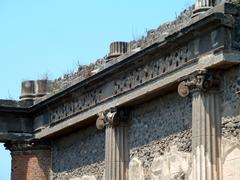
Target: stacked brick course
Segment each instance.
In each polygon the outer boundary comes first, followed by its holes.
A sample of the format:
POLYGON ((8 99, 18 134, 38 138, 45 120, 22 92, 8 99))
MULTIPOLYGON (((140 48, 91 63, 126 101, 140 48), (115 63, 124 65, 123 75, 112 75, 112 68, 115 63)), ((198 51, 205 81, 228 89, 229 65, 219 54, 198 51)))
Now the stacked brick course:
POLYGON ((51 153, 50 150, 29 150, 24 152, 18 151, 12 153, 12 180, 22 180, 26 179, 31 180, 49 180, 50 178, 51 157, 51 153))

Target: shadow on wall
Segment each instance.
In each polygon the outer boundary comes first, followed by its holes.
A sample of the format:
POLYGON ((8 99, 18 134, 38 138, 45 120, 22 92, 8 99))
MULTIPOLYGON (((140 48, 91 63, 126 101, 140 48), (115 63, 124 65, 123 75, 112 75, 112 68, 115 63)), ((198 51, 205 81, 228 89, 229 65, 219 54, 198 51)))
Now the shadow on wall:
POLYGON ((192 126, 191 118, 192 116, 192 105, 191 96, 183 98, 176 93, 171 93, 161 97, 157 97, 153 100, 133 108, 131 114, 129 130, 129 143, 130 149, 140 148, 152 143, 161 141, 161 140, 165 139, 163 143, 166 148, 171 141, 177 140, 178 144, 179 150, 186 151, 190 151, 185 149, 181 149, 181 143, 189 143, 189 139, 191 142, 191 134, 185 134, 185 133, 190 133, 192 126), (181 142, 182 139, 185 142, 181 142))
POLYGON ((83 129, 69 135, 65 136, 60 139, 53 141, 52 157, 53 165, 53 172, 57 176, 61 176, 61 178, 68 178, 74 176, 81 177, 84 175, 96 175, 102 176, 104 169, 104 161, 105 153, 104 149, 105 143, 105 135, 104 131, 100 131, 96 129, 95 124, 93 126, 83 129), (61 175, 61 173, 65 173, 61 175))
POLYGON ((192 127, 192 100, 191 96, 183 98, 179 96, 176 92, 174 92, 163 96, 157 97, 153 100, 132 108, 130 120, 129 133, 130 160, 129 169, 129 175, 131 180, 156 179, 177 176, 182 178, 190 176, 190 157, 189 155, 192 149, 192 135, 191 131, 192 127))
POLYGON ((11 170, 11 158, 10 151, 4 149, 6 148, 4 146, 1 142, 0 144, 0 164, 1 162, 0 167, 1 167, 0 169, 1 179, 4 180, 10 180, 11 170))
MULTIPOLYGON (((171 93, 163 97, 155 98, 155 100, 149 102, 132 108, 129 124, 129 135, 128 140, 131 153, 131 158, 135 156, 135 155, 145 162, 149 154, 155 154, 164 152, 171 143, 176 142, 178 150, 186 151, 187 152, 191 151, 191 98, 182 98, 176 93, 171 93), (162 140, 166 138, 168 140, 162 140)), ((105 131, 98 131, 94 125, 85 129, 80 129, 79 131, 55 140, 53 143, 52 155, 53 165, 53 171, 55 179, 66 179, 74 177, 81 177, 85 175, 94 175, 100 177, 103 175, 104 167, 104 160, 105 152, 104 148, 105 144, 105 131)))

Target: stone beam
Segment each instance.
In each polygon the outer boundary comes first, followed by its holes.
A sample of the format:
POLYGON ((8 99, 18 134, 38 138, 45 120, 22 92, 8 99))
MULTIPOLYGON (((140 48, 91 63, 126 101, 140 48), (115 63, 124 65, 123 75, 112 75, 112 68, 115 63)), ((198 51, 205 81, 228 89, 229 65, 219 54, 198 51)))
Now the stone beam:
POLYGON ((220 108, 221 102, 220 93, 218 89, 220 81, 214 75, 209 73, 205 70, 199 70, 185 80, 180 83, 178 87, 178 91, 181 96, 185 97, 191 94, 192 96, 192 145, 193 161, 192 168, 193 180, 220 180, 221 178, 220 143, 221 120, 220 113, 221 113, 220 108))
POLYGON ((179 82, 179 78, 187 76, 194 72, 198 69, 211 69, 228 68, 235 64, 240 63, 239 58, 240 60, 240 53, 236 51, 237 52, 229 52, 219 51, 221 52, 208 54, 199 58, 194 64, 190 64, 179 70, 174 73, 168 74, 164 76, 157 80, 151 82, 145 85, 144 86, 124 95, 116 97, 99 105, 92 108, 87 111, 82 112, 81 115, 68 118, 67 120, 53 126, 46 127, 40 131, 35 133, 34 138, 39 139, 45 137, 55 136, 62 130, 76 126, 76 124, 80 124, 89 119, 95 118, 96 114, 109 109, 113 107, 127 106, 129 102, 131 104, 139 100, 143 101, 143 97, 150 97, 165 91, 164 89, 175 88, 178 82, 179 82))
POLYGON ((105 128, 105 180, 127 180, 128 178, 128 169, 129 159, 128 136, 128 129, 126 112, 124 111, 120 111, 115 108, 112 108, 104 112, 99 113, 99 116, 96 122, 97 129, 101 129, 105 128))
POLYGON ((6 108, 1 108, 0 106, 0 142, 15 141, 21 140, 30 139, 33 137, 33 128, 32 119, 29 117, 27 112, 20 109, 6 108), (10 109, 10 113, 9 111, 10 109))

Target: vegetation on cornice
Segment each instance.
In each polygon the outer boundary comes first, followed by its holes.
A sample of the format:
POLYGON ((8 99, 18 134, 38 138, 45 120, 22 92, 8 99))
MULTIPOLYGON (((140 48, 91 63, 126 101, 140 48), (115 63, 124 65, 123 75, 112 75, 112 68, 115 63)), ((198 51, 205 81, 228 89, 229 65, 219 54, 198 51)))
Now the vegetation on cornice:
POLYGON ((239 6, 240 6, 240 0, 233 0, 233 3, 239 6))

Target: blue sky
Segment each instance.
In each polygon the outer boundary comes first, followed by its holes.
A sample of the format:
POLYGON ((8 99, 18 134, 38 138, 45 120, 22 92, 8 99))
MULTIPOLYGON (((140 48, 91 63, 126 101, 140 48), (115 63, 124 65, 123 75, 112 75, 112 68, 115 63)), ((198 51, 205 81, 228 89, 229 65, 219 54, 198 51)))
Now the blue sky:
MULTIPOLYGON (((13 99, 18 99, 20 92, 20 85, 22 80, 33 79, 39 79, 43 77, 47 74, 50 79, 54 79, 66 73, 76 69, 78 63, 83 64, 87 64, 94 61, 98 58, 105 56, 108 53, 109 45, 112 41, 128 41, 139 38, 148 30, 156 28, 162 23, 166 22, 173 19, 184 9, 190 5, 193 4, 194 0, 170 0, 166 1, 160 0, 123 0, 119 1, 107 0, 89 0, 85 1, 75 0, 20 0, 0 0, 0 65, 1 69, 0 74, 0 98, 4 99, 8 98, 13 99)), ((10 180, 10 155, 0 144, 0 180, 10 180)))

